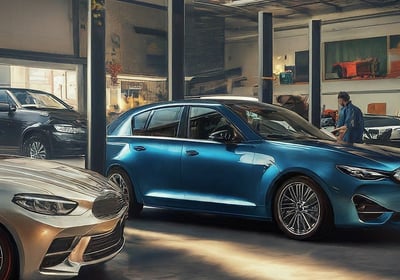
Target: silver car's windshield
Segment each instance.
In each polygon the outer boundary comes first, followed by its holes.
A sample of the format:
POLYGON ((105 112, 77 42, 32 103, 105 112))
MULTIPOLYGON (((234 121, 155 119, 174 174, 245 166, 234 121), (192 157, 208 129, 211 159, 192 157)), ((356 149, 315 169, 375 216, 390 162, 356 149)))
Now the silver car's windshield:
POLYGON ((332 140, 335 139, 328 136, 328 135, 322 132, 297 114, 293 112, 279 108, 275 108, 256 103, 248 104, 232 104, 228 106, 248 123, 251 128, 265 139, 315 139, 332 140))

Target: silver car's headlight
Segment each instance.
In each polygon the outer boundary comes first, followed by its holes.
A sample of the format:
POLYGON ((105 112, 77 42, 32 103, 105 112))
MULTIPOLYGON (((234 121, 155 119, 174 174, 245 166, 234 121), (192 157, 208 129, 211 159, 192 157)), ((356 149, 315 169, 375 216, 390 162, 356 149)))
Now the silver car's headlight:
POLYGON ((27 210, 37 213, 48 215, 66 215, 72 212, 78 205, 78 203, 61 197, 48 195, 32 194, 16 194, 12 201, 16 204, 27 210))
POLYGON ((65 133, 76 134, 81 133, 85 133, 85 129, 80 127, 73 127, 72 125, 66 124, 53 124, 54 128, 59 132, 65 133))
POLYGON ((337 168, 344 173, 362 180, 376 180, 384 178, 389 177, 387 173, 388 172, 374 170, 363 168, 349 166, 343 165, 338 165, 337 168))

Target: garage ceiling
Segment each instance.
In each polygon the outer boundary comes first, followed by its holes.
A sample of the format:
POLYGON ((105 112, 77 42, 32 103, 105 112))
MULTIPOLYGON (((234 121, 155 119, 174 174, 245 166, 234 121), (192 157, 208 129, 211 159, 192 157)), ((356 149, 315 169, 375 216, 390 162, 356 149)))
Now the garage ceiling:
POLYGON ((400 0, 322 0, 318 1, 314 0, 210 0, 194 0, 194 5, 200 8, 207 8, 211 9, 213 7, 216 11, 221 12, 225 11, 227 15, 234 16, 239 13, 242 16, 246 16, 250 19, 256 19, 258 11, 272 12, 275 19, 298 19, 307 18, 320 15, 344 12, 360 10, 361 9, 372 9, 393 8, 400 9, 400 0))
POLYGON ((226 39, 231 40, 250 38, 254 38, 257 33, 258 12, 261 11, 272 13, 275 30, 292 26, 307 24, 307 20, 313 19, 323 19, 324 23, 326 18, 335 18, 341 20, 345 16, 349 21, 363 15, 363 11, 370 15, 384 13, 398 16, 400 22, 400 0, 295 0, 192 0, 193 8, 201 14, 203 12, 205 17, 211 13, 217 16, 225 17, 226 39), (352 14, 351 18, 348 14, 352 14))

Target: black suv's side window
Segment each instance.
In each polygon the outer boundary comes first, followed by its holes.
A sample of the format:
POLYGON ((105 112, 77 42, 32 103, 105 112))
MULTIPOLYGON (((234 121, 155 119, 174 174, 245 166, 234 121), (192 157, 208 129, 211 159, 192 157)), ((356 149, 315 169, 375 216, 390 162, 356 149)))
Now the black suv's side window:
POLYGON ((181 116, 182 110, 183 112, 183 107, 168 107, 170 108, 165 108, 154 110, 151 118, 145 133, 146 136, 175 137, 177 137, 181 116))
POLYGON ((8 95, 4 90, 0 90, 0 103, 9 103, 8 99, 8 95))

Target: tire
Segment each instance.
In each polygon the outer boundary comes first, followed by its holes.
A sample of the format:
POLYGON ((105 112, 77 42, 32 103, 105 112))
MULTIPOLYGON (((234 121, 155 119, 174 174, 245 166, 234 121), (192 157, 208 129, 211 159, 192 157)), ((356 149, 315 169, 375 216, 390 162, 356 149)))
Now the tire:
POLYGON ((284 234, 293 239, 300 240, 318 239, 322 237, 332 229, 333 222, 330 204, 325 194, 319 186, 314 181, 307 177, 303 176, 296 176, 284 182, 277 190, 274 200, 274 219, 280 229, 284 234))
POLYGON ((142 212, 143 207, 143 203, 138 203, 137 200, 134 190, 133 185, 127 173, 123 170, 119 168, 115 168, 111 169, 108 175, 109 180, 115 183, 121 190, 122 191, 129 206, 129 216, 135 218, 139 217, 141 212, 142 212))
POLYGON ((23 154, 28 157, 32 158, 41 159, 49 159, 50 157, 50 151, 49 146, 47 142, 42 136, 37 135, 33 135, 31 136, 30 136, 24 141, 23 146, 23 154))
POLYGON ((0 229, 0 279, 5 280, 11 280, 18 279, 18 271, 17 273, 18 264, 14 248, 13 243, 8 233, 1 228, 0 229))

